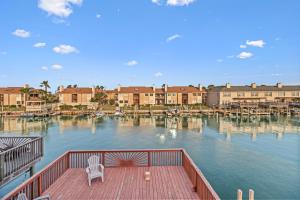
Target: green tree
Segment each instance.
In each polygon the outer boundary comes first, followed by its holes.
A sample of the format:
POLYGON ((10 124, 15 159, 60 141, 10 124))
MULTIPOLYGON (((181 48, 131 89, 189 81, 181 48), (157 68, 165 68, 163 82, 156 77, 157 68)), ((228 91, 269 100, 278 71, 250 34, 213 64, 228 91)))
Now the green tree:
POLYGON ((107 95, 104 93, 98 93, 94 95, 96 96, 92 98, 91 101, 92 102, 96 102, 98 103, 98 107, 101 105, 107 104, 108 100, 107 99, 107 95))
POLYGON ((40 83, 40 87, 43 87, 45 92, 47 93, 49 88, 51 88, 48 81, 46 80, 40 83))
POLYGON ((29 94, 32 90, 32 89, 28 87, 23 87, 25 88, 21 88, 20 91, 24 96, 24 105, 26 105, 26 101, 28 100, 28 96, 29 94))
POLYGON ((101 85, 102 86, 98 85, 95 87, 97 89, 104 90, 105 87, 101 85))

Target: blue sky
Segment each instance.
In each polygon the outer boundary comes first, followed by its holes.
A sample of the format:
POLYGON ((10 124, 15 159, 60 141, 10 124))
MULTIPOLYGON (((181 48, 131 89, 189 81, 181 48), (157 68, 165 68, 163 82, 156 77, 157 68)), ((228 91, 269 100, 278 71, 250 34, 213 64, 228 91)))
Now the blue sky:
POLYGON ((211 84, 219 85, 228 82, 235 84, 249 84, 253 82, 260 84, 274 84, 279 81, 288 84, 300 84, 300 28, 299 24, 300 14, 300 0, 294 0, 143 0, 1 0, 0 7, 0 86, 18 86, 27 83, 33 86, 38 86, 41 81, 48 80, 54 89, 59 85, 76 84, 80 86, 104 85, 108 88, 112 88, 118 85, 154 85, 159 86, 165 83, 170 85, 211 84))

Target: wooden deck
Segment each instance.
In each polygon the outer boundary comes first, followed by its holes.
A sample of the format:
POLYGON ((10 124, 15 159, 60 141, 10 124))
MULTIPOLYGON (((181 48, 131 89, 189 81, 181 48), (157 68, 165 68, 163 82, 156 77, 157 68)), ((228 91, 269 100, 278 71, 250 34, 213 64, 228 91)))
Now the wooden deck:
POLYGON ((103 183, 99 179, 93 181, 91 187, 88 186, 87 177, 85 169, 69 169, 52 185, 42 194, 49 194, 52 199, 63 200, 86 199, 199 199, 197 193, 193 191, 193 186, 182 166, 158 166, 156 167, 130 167, 108 168, 105 169, 105 179, 103 183), (145 181, 144 179, 144 171, 151 171, 151 181, 145 181))

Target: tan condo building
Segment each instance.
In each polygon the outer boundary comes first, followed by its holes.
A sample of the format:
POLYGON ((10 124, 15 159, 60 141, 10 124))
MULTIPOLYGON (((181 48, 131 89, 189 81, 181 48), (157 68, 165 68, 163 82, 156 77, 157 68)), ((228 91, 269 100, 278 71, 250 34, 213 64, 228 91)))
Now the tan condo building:
POLYGON ((282 83, 278 83, 272 86, 261 85, 259 86, 254 83, 248 86, 232 86, 228 83, 224 86, 219 86, 213 87, 208 89, 207 98, 207 104, 210 106, 217 106, 224 105, 232 103, 249 103, 272 102, 285 102, 300 101, 300 86, 292 85, 283 85, 282 83))

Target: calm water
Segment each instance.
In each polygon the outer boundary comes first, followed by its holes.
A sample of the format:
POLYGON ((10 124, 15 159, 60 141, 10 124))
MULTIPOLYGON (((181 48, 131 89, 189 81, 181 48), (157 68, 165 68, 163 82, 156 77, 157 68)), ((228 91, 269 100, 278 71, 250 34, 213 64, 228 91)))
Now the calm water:
MULTIPOLYGON (((31 136, 39 135, 44 137, 45 147, 45 156, 35 167, 36 172, 67 150, 74 149, 123 149, 146 148, 185 148, 211 184, 222 199, 236 199, 236 190, 241 187, 246 197, 249 188, 255 189, 255 199, 300 199, 300 118, 271 118, 267 117, 234 119, 222 118, 193 117, 185 118, 144 117, 134 118, 133 117, 96 119, 73 117, 57 117, 48 119, 33 120, 15 119, 0 119, 0 136, 23 135, 31 136)), ((4 187, 0 188, 0 197, 28 178, 28 175, 24 175, 4 187)))

